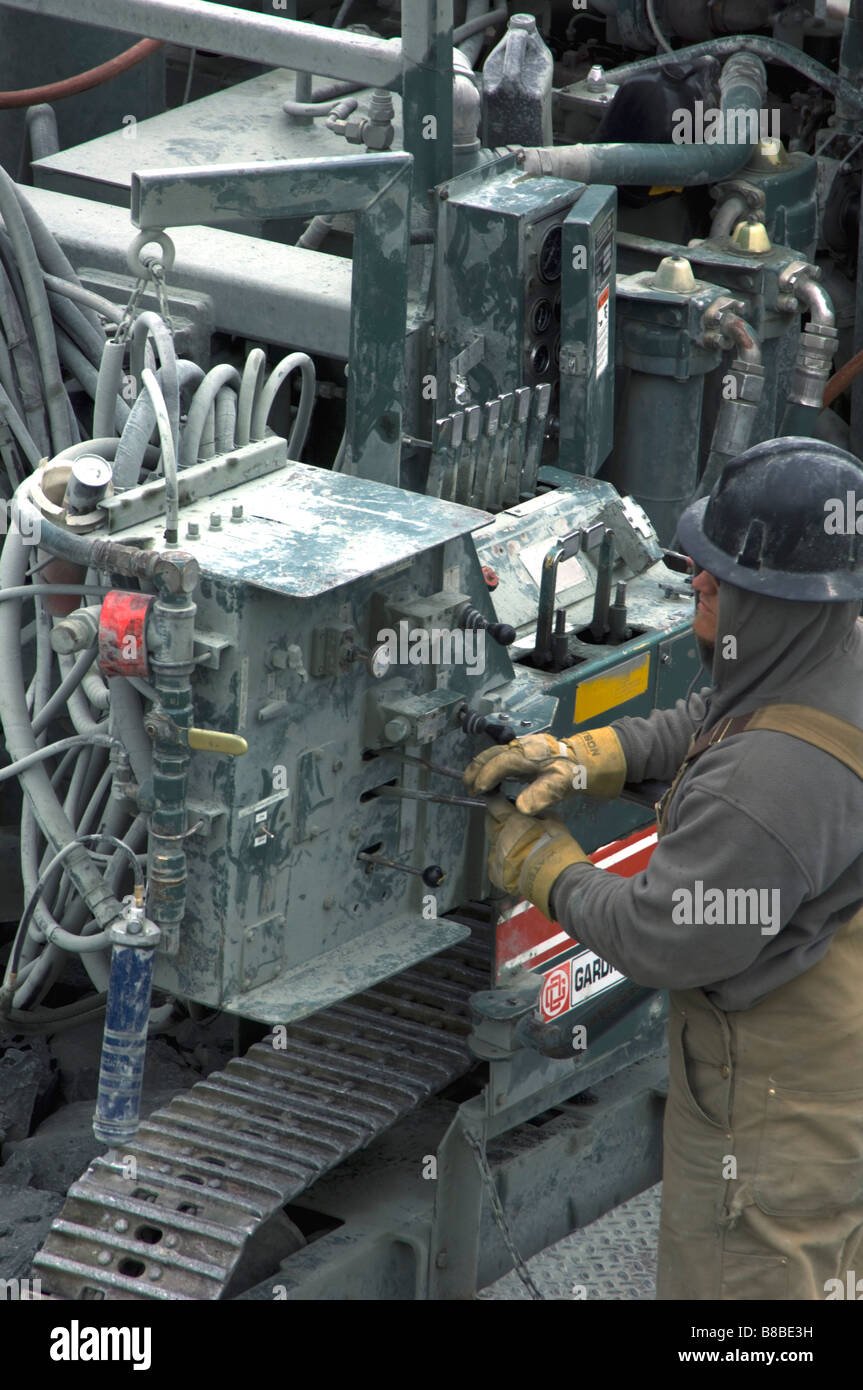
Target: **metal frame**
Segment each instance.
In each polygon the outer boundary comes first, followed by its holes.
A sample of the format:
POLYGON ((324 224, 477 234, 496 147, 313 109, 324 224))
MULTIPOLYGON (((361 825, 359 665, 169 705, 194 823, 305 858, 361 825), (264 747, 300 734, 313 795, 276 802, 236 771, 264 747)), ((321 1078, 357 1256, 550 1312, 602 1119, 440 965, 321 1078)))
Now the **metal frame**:
POLYGON ((356 213, 346 418, 347 445, 343 471, 396 486, 399 482, 404 384, 404 362, 412 157, 406 153, 388 153, 335 159, 271 162, 248 165, 224 165, 141 172, 132 175, 131 214, 135 226, 151 230, 259 217, 264 219, 350 212, 356 213))
POLYGON ((89 0, 82 10, 74 0, 3 0, 6 7, 46 17, 61 18, 210 51, 268 66, 348 80, 376 88, 403 86, 405 149, 415 157, 423 186, 429 188, 449 177, 452 169, 452 54, 453 0, 413 0, 404 6, 402 39, 386 40, 277 16, 262 15, 205 0, 89 0), (429 117, 436 122, 433 135, 425 123, 429 117))

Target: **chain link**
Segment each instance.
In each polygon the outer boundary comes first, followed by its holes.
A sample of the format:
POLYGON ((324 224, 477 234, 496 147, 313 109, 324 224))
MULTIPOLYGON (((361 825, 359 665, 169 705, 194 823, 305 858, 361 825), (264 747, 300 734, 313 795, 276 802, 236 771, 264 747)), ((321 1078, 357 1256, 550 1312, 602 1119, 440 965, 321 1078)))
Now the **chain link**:
POLYGON ((514 1270, 525 1286, 533 1300, 545 1301, 545 1297, 541 1292, 532 1278, 523 1259, 514 1242, 487 1160, 484 1147, 472 1133, 464 1128, 463 1132, 467 1142, 473 1151, 482 1180, 488 1192, 489 1200, 493 1215, 513 1263, 514 1270))
POLYGON ((112 341, 126 344, 130 336, 132 324, 136 315, 139 302, 149 282, 153 282, 159 313, 173 337, 175 331, 169 307, 164 268, 159 259, 154 256, 142 257, 142 263, 146 265, 148 273, 138 278, 114 335, 112 341))
POLYGON ((136 282, 112 340, 113 342, 124 343, 128 341, 132 324, 136 313, 138 303, 147 285, 147 276, 141 276, 136 282))
POLYGON ((173 337, 174 333, 174 326, 171 318, 166 287, 164 266, 158 261, 154 261, 150 266, 151 276, 154 282, 159 309, 159 313, 173 337))

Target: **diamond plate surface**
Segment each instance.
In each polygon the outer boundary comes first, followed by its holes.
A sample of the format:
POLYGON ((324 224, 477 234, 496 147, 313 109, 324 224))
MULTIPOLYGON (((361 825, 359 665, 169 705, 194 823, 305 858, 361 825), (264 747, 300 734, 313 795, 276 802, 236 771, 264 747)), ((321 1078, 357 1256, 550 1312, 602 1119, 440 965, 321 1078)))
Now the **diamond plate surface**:
MULTIPOLYGON (((648 1301, 654 1299, 661 1190, 661 1183, 636 1196, 527 1261, 527 1268, 544 1298, 550 1300, 648 1301)), ((512 1271, 478 1294, 479 1299, 529 1300, 529 1294, 516 1274, 512 1271)))

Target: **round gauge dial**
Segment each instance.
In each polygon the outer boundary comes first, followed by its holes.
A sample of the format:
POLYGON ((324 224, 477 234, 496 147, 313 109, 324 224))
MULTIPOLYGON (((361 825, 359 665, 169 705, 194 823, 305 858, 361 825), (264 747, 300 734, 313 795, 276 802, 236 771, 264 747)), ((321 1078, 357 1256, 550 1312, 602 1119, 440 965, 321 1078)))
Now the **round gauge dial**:
POLYGON ((540 277, 547 283, 553 282, 560 278, 562 265, 562 226, 558 224, 547 231, 540 248, 538 266, 540 277))
POLYGON ((381 679, 389 673, 392 664, 392 660, 388 643, 382 643, 371 650, 368 660, 368 667, 371 675, 376 679, 381 679))
POLYGON ((534 334, 541 335, 547 331, 552 321, 553 313, 553 306, 549 299, 543 298, 534 305, 531 316, 532 322, 532 327, 534 334))
POLYGON ((533 351, 531 355, 531 365, 534 372, 538 375, 542 375, 547 372, 550 364, 550 352, 548 346, 544 343, 538 345, 533 351))

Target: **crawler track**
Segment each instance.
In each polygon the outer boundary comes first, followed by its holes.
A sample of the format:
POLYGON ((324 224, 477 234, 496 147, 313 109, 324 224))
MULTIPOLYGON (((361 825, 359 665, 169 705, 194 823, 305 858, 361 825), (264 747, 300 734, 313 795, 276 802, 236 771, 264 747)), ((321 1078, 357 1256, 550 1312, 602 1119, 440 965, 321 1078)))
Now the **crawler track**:
POLYGON ((33 1266, 48 1291, 61 1298, 127 1300, 216 1300, 224 1295, 247 1241, 262 1221, 470 1067, 468 1003, 471 994, 489 986, 488 951, 475 941, 466 941, 355 997, 287 1027, 286 1048, 276 1048, 266 1039, 143 1121, 133 1143, 96 1160, 71 1190, 33 1266))

